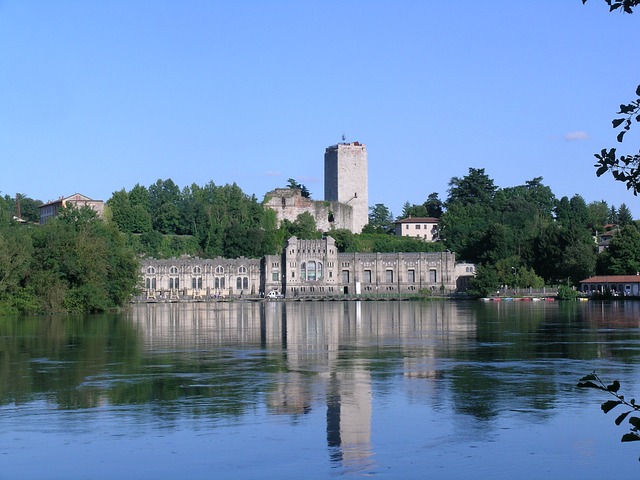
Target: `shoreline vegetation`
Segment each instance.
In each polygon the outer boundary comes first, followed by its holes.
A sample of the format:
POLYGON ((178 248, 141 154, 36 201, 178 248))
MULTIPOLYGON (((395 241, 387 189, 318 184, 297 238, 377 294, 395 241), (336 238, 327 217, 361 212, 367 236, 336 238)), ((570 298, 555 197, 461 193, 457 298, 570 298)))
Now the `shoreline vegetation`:
MULTIPOLYGON (((236 185, 217 186, 213 182, 181 188, 170 180, 159 180, 148 187, 137 185, 130 190, 116 191, 106 203, 102 219, 88 207, 62 209, 57 217, 42 225, 36 225, 39 202, 22 195, 0 197, 0 314, 94 313, 113 310, 128 304, 139 295, 139 259, 144 257, 169 258, 186 255, 204 258, 258 258, 281 251, 287 238, 316 239, 323 237, 310 213, 301 213, 295 221, 277 222, 276 215, 253 195, 247 195, 236 185)), ((431 216, 440 218, 435 242, 394 235, 395 218, 383 204, 370 207, 369 223, 359 235, 346 230, 333 229, 326 233, 334 237, 339 252, 455 252, 457 260, 476 264, 476 275, 470 284, 469 295, 478 298, 492 298, 502 285, 517 291, 559 284, 557 299, 574 299, 582 295, 574 289, 580 281, 593 275, 625 275, 640 272, 640 229, 625 204, 617 208, 602 201, 588 204, 578 195, 558 199, 539 177, 514 187, 498 188, 483 169, 470 168, 467 175, 450 179, 447 199, 442 202, 434 191, 423 204, 406 203, 399 218, 431 216)))

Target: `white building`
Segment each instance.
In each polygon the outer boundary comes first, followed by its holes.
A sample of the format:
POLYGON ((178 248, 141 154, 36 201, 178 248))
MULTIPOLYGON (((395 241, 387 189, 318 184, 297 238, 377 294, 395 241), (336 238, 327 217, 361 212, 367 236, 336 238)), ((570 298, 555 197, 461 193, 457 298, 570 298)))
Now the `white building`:
POLYGON ((580 281, 580 290, 586 294, 611 292, 613 295, 626 296, 640 296, 640 274, 634 275, 603 275, 590 277, 584 280, 580 281))
POLYGON ((60 209, 72 205, 78 208, 83 206, 87 206, 91 208, 102 218, 104 213, 104 202, 101 200, 94 200, 82 194, 76 193, 68 197, 61 197, 58 199, 39 206, 40 218, 40 224, 45 224, 50 219, 58 215, 60 209))
POLYGON ((422 239, 428 242, 432 242, 438 239, 438 229, 439 219, 432 217, 409 217, 395 222, 395 235, 400 236, 408 236, 422 239))

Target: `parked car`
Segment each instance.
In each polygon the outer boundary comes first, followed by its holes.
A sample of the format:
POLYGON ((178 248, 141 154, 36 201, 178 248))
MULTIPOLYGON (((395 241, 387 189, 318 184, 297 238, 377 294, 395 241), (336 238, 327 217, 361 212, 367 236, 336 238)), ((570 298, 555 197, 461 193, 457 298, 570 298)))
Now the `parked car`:
POLYGON ((273 299, 278 298, 282 298, 285 296, 279 292, 275 290, 273 291, 272 291, 267 294, 267 298, 273 299))

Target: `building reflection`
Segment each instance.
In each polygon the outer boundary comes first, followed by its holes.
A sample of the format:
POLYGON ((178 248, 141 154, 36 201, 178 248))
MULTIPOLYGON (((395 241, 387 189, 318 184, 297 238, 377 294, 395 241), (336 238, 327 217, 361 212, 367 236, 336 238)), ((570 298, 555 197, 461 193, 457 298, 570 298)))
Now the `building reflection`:
MULTIPOLYGON (((268 378, 268 389, 265 393, 266 407, 271 414, 299 418, 318 408, 326 407, 326 441, 331 460, 349 471, 363 472, 375 466, 372 439, 373 392, 376 380, 380 386, 383 379, 375 379, 376 368, 368 362, 389 345, 394 345, 389 361, 384 367, 404 376, 408 391, 424 391, 424 381, 431 382, 443 377, 437 359, 446 357, 475 334, 475 326, 466 314, 459 317, 456 304, 405 302, 245 302, 210 304, 202 303, 137 306, 132 313, 145 347, 150 350, 202 350, 223 348, 258 349, 268 355, 267 364, 274 365, 272 370, 263 372, 268 378)), ((435 386, 430 394, 437 395, 435 386)))

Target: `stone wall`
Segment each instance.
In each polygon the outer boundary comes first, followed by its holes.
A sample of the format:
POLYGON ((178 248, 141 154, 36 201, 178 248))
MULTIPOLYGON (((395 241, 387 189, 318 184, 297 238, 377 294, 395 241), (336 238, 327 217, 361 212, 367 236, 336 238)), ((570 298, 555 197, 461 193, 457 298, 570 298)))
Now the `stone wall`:
POLYGON ((352 231, 359 234, 368 223, 369 206, 368 201, 368 157, 365 145, 355 142, 339 144, 328 147, 325 152, 324 159, 325 200, 338 202, 351 206, 353 210, 353 224, 352 231))
POLYGON ((302 197, 300 189, 278 188, 266 194, 263 204, 267 207, 275 211, 278 221, 288 220, 294 222, 301 213, 307 212, 314 217, 318 229, 324 232, 329 232, 332 228, 339 229, 345 229, 352 230, 352 217, 353 209, 348 205, 344 205, 337 202, 317 201, 302 197))

